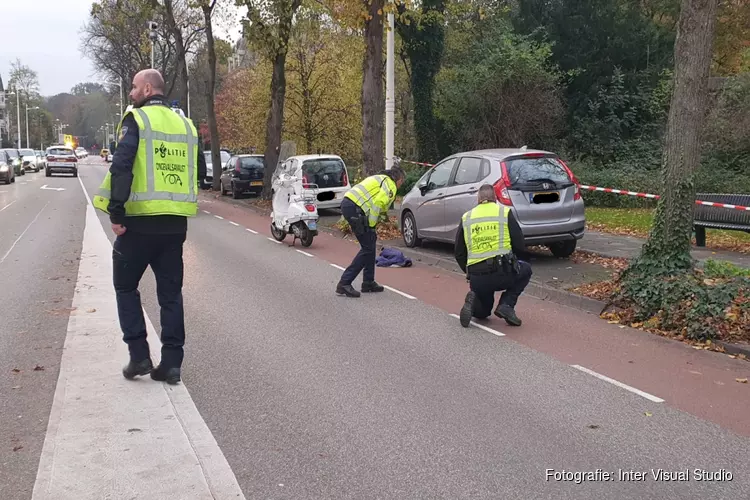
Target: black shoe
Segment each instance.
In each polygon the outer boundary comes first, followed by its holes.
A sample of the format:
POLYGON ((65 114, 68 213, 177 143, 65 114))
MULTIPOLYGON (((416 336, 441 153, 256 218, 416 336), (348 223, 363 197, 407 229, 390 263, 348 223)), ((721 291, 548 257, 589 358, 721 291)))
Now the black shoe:
POLYGON ((130 361, 127 366, 124 367, 122 371, 124 377, 129 380, 133 380, 137 376, 142 376, 147 375, 152 372, 153 368, 153 364, 151 359, 147 357, 147 359, 137 362, 130 361))
POLYGON ((342 295, 353 298, 357 298, 361 295, 358 291, 354 289, 352 285, 342 285, 338 284, 336 288, 336 295, 342 295))
POLYGON ((522 322, 520 318, 518 318, 513 307, 506 305, 500 304, 493 313, 498 317, 504 319, 508 325, 515 326, 521 326, 522 322))
POLYGON ((375 281, 369 282, 363 282, 361 288, 362 293, 380 292, 384 292, 384 287, 375 281))
POLYGON ((469 291, 465 298, 465 302, 461 310, 459 315, 460 323, 462 327, 467 328, 470 324, 473 313, 475 297, 475 292, 469 291))
POLYGON ((174 385, 181 381, 181 372, 180 368, 173 367, 171 368, 164 368, 160 363, 151 373, 151 378, 156 381, 165 382, 171 385, 174 385))

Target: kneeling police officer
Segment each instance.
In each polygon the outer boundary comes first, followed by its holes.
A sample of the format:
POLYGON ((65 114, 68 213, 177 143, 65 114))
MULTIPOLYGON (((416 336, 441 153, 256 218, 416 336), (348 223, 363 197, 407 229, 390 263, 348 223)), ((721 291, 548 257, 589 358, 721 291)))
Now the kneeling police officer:
POLYGON ((486 183, 478 191, 478 206, 463 215, 462 222, 458 227, 455 244, 455 258, 462 270, 466 273, 470 288, 460 313, 460 322, 463 327, 468 327, 472 317, 483 319, 491 315, 495 291, 504 291, 494 314, 513 326, 520 326, 522 322, 515 313, 515 306, 519 297, 529 283, 532 273, 531 266, 527 263, 519 260, 516 256, 525 250, 523 234, 510 208, 498 204, 493 187, 486 183))

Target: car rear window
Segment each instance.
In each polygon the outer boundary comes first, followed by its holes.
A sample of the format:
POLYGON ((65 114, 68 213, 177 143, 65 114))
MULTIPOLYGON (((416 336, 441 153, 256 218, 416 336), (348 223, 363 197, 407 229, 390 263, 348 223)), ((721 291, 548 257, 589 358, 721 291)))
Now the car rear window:
POLYGON ((303 175, 307 178, 307 182, 311 184, 317 184, 317 186, 322 188, 333 187, 340 187, 345 186, 345 166, 342 160, 338 159, 317 159, 315 160, 308 160, 304 162, 302 167, 303 175))
POLYGON ((260 168, 261 170, 264 166, 264 157, 240 157, 240 167, 243 169, 256 169, 260 168))
POLYGON ((570 183, 571 181, 566 170, 558 158, 552 157, 544 157, 542 158, 521 158, 506 160, 505 162, 511 185, 535 183, 545 181, 563 184, 570 183))
POLYGON ((23 149, 25 150, 20 150, 22 156, 34 156, 35 154, 33 150, 27 149, 23 149))
POLYGON ((18 158, 19 156, 16 150, 5 150, 11 158, 18 158))
POLYGON ((47 151, 47 155, 57 156, 74 155, 74 151, 72 149, 64 148, 49 148, 47 151))

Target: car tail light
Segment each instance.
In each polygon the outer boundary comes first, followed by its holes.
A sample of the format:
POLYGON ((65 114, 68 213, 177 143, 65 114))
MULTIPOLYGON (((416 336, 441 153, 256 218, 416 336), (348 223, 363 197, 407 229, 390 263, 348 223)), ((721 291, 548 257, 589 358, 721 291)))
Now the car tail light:
POLYGON ((346 170, 343 170, 342 175, 342 185, 346 186, 348 183, 348 176, 346 170))
POLYGON ((501 162, 501 166, 502 174, 501 178, 493 185, 494 189, 497 199, 502 205, 509 206, 513 205, 509 195, 508 188, 510 188, 510 182, 507 170, 506 162, 501 162))
POLYGON ((581 199, 580 182, 573 173, 572 171, 563 160, 558 158, 558 159, 563 166, 567 173, 571 181, 574 182, 575 186, 574 200, 578 200, 581 199))
POLYGON ((315 205, 311 204, 306 204, 305 207, 309 212, 314 212, 316 208, 315 209, 315 205))
POLYGON ((309 181, 307 175, 303 174, 302 180, 303 186, 303 188, 308 188, 309 186, 309 181))

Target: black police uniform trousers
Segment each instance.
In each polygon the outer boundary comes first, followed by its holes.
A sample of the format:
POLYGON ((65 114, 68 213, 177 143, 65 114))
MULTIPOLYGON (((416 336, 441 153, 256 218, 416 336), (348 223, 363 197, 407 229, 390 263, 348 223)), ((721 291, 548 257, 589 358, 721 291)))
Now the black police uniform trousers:
POLYGON ((344 285, 351 285, 361 271, 363 273, 363 282, 370 282, 374 281, 375 272, 376 250, 376 246, 377 234, 375 228, 369 227, 366 216, 363 210, 347 197, 341 202, 341 209, 344 219, 347 220, 361 247, 360 250, 351 263, 342 274, 339 284, 344 285), (354 230, 358 226, 365 226, 360 230, 354 230))
POLYGON ((122 235, 117 237, 113 246, 113 278, 116 295, 120 325, 123 332, 123 339, 128 345, 132 362, 138 362, 150 357, 145 321, 138 286, 147 267, 151 266, 155 276, 158 302, 160 306, 161 334, 162 349, 161 354, 161 363, 164 368, 181 367, 185 337, 184 315, 182 291, 183 279, 183 245, 186 239, 186 233, 162 234, 146 234, 128 230, 122 235))
POLYGON ((523 261, 518 261, 518 273, 509 273, 504 271, 500 265, 495 269, 482 272, 473 272, 470 266, 469 273, 470 289, 475 292, 476 298, 474 302, 473 316, 480 319, 489 317, 493 310, 495 292, 504 291, 498 304, 515 307, 520 296, 523 292, 531 279, 532 271, 530 264, 523 261))

